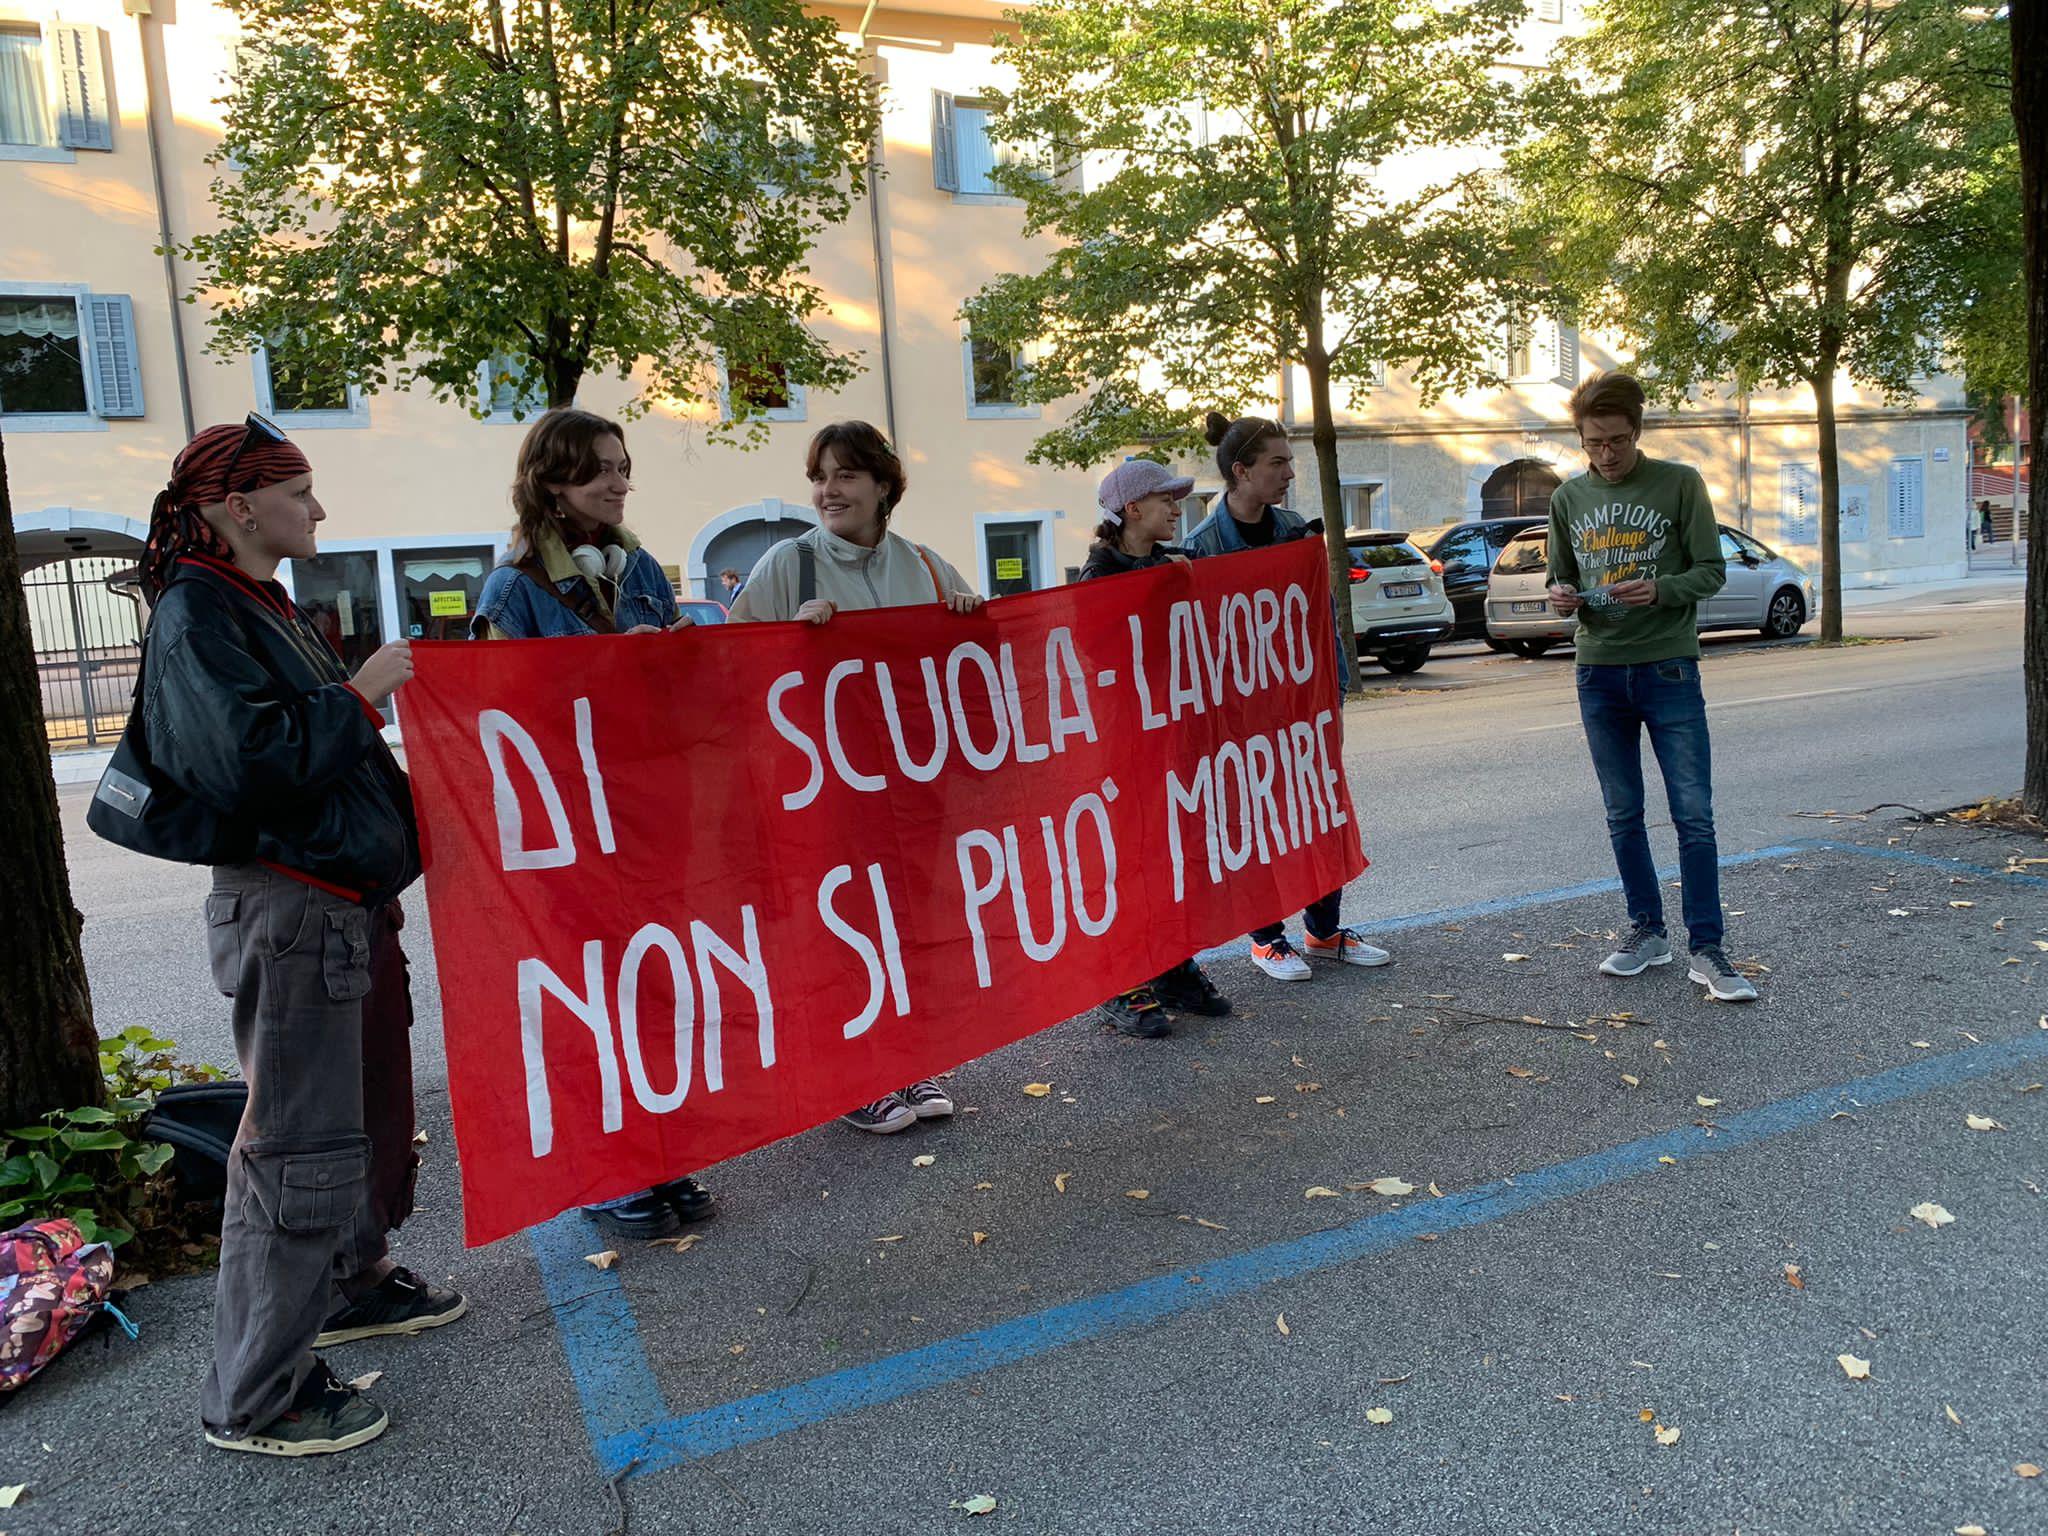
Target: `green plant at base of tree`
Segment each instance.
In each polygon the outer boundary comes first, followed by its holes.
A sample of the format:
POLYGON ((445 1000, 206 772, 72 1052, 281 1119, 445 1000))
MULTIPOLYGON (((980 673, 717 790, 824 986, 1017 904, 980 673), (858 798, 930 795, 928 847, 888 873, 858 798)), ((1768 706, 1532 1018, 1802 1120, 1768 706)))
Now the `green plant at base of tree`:
POLYGON ((125 1244, 139 1232, 165 1223, 175 1212, 168 1167, 176 1149, 141 1136, 141 1121, 153 1107, 158 1093, 178 1082, 215 1080, 224 1075, 216 1068, 179 1062, 172 1054, 175 1045, 138 1025, 100 1041, 99 1056, 108 1094, 106 1103, 53 1111, 42 1124, 0 1131, 0 1228, 63 1216, 75 1222, 87 1240, 125 1244))

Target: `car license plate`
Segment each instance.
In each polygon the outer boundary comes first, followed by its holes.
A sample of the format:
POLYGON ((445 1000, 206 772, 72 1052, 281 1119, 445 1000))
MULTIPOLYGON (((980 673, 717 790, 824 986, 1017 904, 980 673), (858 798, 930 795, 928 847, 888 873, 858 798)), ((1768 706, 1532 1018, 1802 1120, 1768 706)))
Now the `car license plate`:
POLYGON ((1538 614, 1547 611, 1547 603, 1540 600, 1533 601, 1514 601, 1511 605, 1511 612, 1518 614, 1538 614))
POLYGON ((1423 590, 1421 582, 1398 582, 1383 585, 1381 590, 1383 596, 1390 599, 1419 597, 1423 590))

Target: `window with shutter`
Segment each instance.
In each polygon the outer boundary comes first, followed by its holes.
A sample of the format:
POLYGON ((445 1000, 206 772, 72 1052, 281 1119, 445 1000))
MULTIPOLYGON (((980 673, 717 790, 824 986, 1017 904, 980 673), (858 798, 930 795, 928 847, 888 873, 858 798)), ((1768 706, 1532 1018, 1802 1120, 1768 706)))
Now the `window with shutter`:
POLYGON ((1801 464, 1780 465, 1779 543, 1789 545, 1813 546, 1818 543, 1817 476, 1811 467, 1801 464))
POLYGON ((1919 457, 1894 459, 1889 478, 1889 536, 1893 538, 1919 538, 1924 536, 1924 464, 1919 457))
POLYGON ((1555 382, 1566 388, 1573 388, 1578 384, 1580 375, 1579 332, 1575 324, 1560 321, 1555 323, 1555 382))
POLYGON ((0 145, 55 152, 58 142, 50 118, 46 84, 45 47, 41 28, 34 22, 0 22, 0 145))
POLYGON ((546 394, 540 377, 526 357, 505 353, 496 353, 479 366, 478 383, 479 402, 487 413, 487 420, 496 423, 516 423, 528 421, 542 413, 546 407, 546 394))
POLYGON ((1554 23, 1562 23, 1564 16, 1563 0, 1534 0, 1534 14, 1538 20, 1554 23))
POLYGON ((140 418, 145 412, 132 303, 127 295, 92 294, 85 301, 89 332, 90 381, 93 387, 95 409, 100 416, 112 418, 140 418))
POLYGON ((932 134, 932 164, 935 187, 942 191, 957 192, 960 187, 955 122, 955 99, 950 93, 935 91, 933 95, 932 134))
POLYGON ((87 416, 91 408, 79 301, 70 293, 11 293, 0 297, 0 418, 87 416))
POLYGON ((58 86, 59 141, 66 148, 107 151, 113 148, 111 119, 104 72, 102 32, 97 27, 54 23, 44 30, 58 86))

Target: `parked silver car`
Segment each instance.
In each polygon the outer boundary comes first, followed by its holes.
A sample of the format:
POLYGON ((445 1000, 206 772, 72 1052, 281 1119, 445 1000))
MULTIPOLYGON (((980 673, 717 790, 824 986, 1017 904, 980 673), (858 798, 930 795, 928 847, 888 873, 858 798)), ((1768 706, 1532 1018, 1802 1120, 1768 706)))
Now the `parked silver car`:
MULTIPOLYGON (((1787 638, 1797 633, 1816 611, 1815 582, 1802 568, 1746 533, 1722 525, 1719 533, 1728 574, 1722 590, 1697 607, 1698 630, 1756 629, 1768 638, 1787 638)), ((1488 580, 1487 635, 1502 648, 1532 658, 1575 638, 1576 618, 1558 616, 1547 601, 1547 528, 1537 527, 1517 535, 1505 546, 1488 580)))
POLYGON ((1388 673, 1409 674, 1425 666, 1433 646, 1449 638, 1454 628, 1453 607, 1445 591, 1441 569, 1400 533, 1379 532, 1351 535, 1347 540, 1350 598, 1359 657, 1373 657, 1388 673))

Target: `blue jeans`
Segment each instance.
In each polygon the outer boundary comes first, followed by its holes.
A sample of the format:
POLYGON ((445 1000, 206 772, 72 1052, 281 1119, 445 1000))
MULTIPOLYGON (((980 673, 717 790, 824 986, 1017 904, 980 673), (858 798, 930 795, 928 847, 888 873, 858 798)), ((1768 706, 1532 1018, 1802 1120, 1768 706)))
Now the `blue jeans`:
POLYGON ((1724 931, 1713 815, 1709 733, 1697 659, 1681 658, 1640 664, 1578 665, 1577 684, 1582 721, 1602 793, 1610 838, 1631 921, 1664 932, 1662 899, 1646 828, 1641 736, 1645 727, 1661 770, 1670 814, 1678 838, 1683 915, 1692 951, 1721 945, 1724 931))

